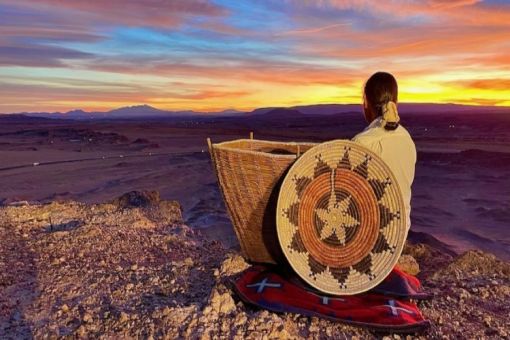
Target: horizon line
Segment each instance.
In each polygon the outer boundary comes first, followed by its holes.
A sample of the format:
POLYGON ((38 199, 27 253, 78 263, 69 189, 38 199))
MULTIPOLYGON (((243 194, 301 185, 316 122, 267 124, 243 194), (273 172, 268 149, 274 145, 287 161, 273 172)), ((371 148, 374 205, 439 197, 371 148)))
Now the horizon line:
MULTIPOLYGON (((37 113, 58 114, 65 114, 74 111, 82 111, 86 113, 107 113, 116 110, 140 107, 147 107, 165 112, 186 112, 207 113, 211 114, 220 113, 227 111, 236 111, 240 113, 246 113, 261 109, 291 108, 313 106, 339 105, 344 106, 361 106, 361 103, 323 103, 301 104, 290 106, 277 105, 273 106, 261 106, 246 110, 233 108, 197 110, 191 109, 169 109, 159 108, 153 105, 145 103, 140 104, 136 104, 110 108, 99 110, 92 110, 80 108, 74 108, 63 111, 53 111, 49 110, 31 111, 5 112, 0 112, 1 115, 10 114, 33 114, 37 113)), ((442 102, 412 102, 404 101, 397 104, 428 105, 451 105, 469 107, 482 107, 487 108, 510 109, 510 105, 506 105, 470 103, 442 102)))

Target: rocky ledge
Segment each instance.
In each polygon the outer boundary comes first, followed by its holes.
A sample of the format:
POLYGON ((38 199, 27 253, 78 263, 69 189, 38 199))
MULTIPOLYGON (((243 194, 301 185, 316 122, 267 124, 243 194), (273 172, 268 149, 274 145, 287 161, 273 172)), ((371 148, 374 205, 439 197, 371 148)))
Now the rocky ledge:
POLYGON ((206 240, 196 231, 183 224, 179 203, 160 200, 158 193, 129 193, 109 203, 89 205, 75 202, 57 202, 42 205, 27 202, 0 207, 0 338, 52 338, 56 337, 115 338, 133 337, 150 338, 321 338, 326 337, 345 338, 508 338, 510 333, 510 264, 485 253, 473 250, 455 258, 427 244, 407 245, 401 263, 405 270, 419 276, 427 291, 434 295, 433 299, 419 303, 424 314, 434 324, 426 333, 406 335, 378 334, 362 329, 320 319, 292 314, 277 314, 245 305, 233 294, 229 283, 231 278, 249 266, 237 252, 225 250, 219 243, 206 240))

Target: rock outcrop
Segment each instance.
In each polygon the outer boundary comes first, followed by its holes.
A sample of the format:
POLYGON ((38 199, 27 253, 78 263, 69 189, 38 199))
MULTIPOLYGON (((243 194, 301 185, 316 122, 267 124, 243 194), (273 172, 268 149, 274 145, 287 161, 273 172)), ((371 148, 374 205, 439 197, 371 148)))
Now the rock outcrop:
MULTIPOLYGON (((75 202, 57 202, 43 205, 29 204, 0 207, 0 338, 86 337, 201 338, 319 338, 328 337, 362 339, 382 336, 359 328, 325 320, 292 314, 278 314, 253 308, 242 303, 230 289, 230 280, 250 266, 239 254, 224 249, 219 243, 209 241, 183 223, 179 203, 160 200, 158 193, 132 192, 109 203, 89 205, 75 202)), ((454 258, 424 244, 406 246, 401 262, 406 271, 418 274, 427 290, 434 294, 434 299, 420 303, 421 310, 435 324, 427 333, 410 335, 406 338, 504 338, 509 336, 510 300, 510 265, 490 255, 476 251, 454 258)), ((382 334, 397 339, 405 336, 382 334)))

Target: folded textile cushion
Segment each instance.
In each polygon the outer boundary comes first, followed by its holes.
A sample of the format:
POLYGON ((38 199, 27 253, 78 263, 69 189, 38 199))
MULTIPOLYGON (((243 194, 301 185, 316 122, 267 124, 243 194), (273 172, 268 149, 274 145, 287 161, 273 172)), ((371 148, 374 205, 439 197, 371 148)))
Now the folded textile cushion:
POLYGON ((390 296, 404 298, 419 300, 429 299, 431 296, 423 291, 420 281, 415 277, 402 271, 396 266, 388 276, 378 285, 369 291, 369 292, 387 295, 390 296))
MULTIPOLYGON (((397 285, 394 290, 388 286, 383 290, 391 291, 399 296, 406 296, 406 292, 411 293, 405 298, 399 298, 370 291, 356 295, 342 296, 332 296, 318 293, 306 288, 276 271, 275 267, 259 266, 253 266, 245 271, 235 282, 234 286, 236 291, 242 300, 253 305, 276 312, 285 312, 296 313, 309 316, 316 316, 342 322, 361 326, 376 330, 386 330, 396 332, 414 332, 427 328, 431 323, 423 317, 416 304, 407 299, 422 291, 406 291, 406 285, 397 285)), ((396 272, 392 281, 406 281, 408 277, 400 276, 401 272, 396 272)), ((391 280, 384 283, 391 286, 391 280)))
MULTIPOLYGON (((386 278, 378 285, 370 290, 369 292, 399 298, 421 300, 429 299, 431 296, 423 291, 420 281, 415 277, 402 271, 396 266, 386 278)), ((311 291, 321 295, 321 292, 308 285, 296 275, 291 273, 280 274, 289 280, 289 281, 303 289, 311 291)))

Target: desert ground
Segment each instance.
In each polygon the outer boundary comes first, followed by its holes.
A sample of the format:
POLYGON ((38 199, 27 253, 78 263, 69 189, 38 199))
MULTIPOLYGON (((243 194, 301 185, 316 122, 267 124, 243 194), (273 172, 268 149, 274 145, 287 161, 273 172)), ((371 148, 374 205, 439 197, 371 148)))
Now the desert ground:
POLYGON ((429 328, 418 333, 400 334, 365 329, 319 318, 289 313, 275 313, 243 303, 233 291, 232 283, 241 272, 250 266, 237 251, 225 249, 218 241, 211 241, 195 229, 183 224, 179 202, 161 200, 156 192, 131 192, 102 204, 87 204, 71 201, 42 204, 23 204, 0 207, 0 339, 84 338, 203 339, 323 339, 327 338, 364 339, 504 339, 510 337, 510 263, 499 260, 493 255, 479 251, 469 251, 458 256, 452 256, 430 244, 408 242, 399 261, 402 269, 418 276, 431 299, 418 302, 422 313, 432 323, 429 328))
MULTIPOLYGON (((249 117, 201 118, 176 118, 148 120, 112 120, 90 121, 57 120, 19 116, 0 118, 0 203, 7 204, 22 201, 50 202, 70 199, 86 203, 95 203, 109 200, 131 190, 158 190, 164 199, 177 200, 183 205, 185 223, 229 247, 235 247, 237 242, 223 204, 212 168, 205 138, 210 137, 215 142, 247 137, 252 130, 256 138, 273 140, 320 141, 351 138, 366 125, 360 113, 347 113, 325 116, 299 114, 290 110, 278 109, 270 113, 249 117)), ((412 228, 415 237, 433 237, 450 250, 457 253, 470 249, 489 251, 506 260, 510 260, 510 181, 507 174, 510 169, 510 137, 508 130, 510 115, 465 113, 404 114, 401 121, 413 135, 418 151, 418 158, 415 181, 413 185, 412 228)))
POLYGON ((351 338, 418 339, 437 338, 509 338, 510 264, 509 196, 510 137, 507 133, 510 115, 401 115, 417 144, 418 160, 413 191, 411 232, 400 265, 407 271, 418 276, 432 299, 420 302, 419 307, 432 324, 427 331, 415 334, 380 333, 312 317, 265 311, 243 304, 233 291, 231 283, 249 264, 242 258, 219 192, 207 149, 206 137, 211 137, 214 142, 247 137, 252 130, 256 138, 273 140, 320 141, 350 138, 364 127, 364 120, 356 113, 326 116, 299 115, 287 110, 279 110, 266 116, 222 118, 88 121, 55 120, 12 115, 0 119, 0 338, 162 338, 351 338))

